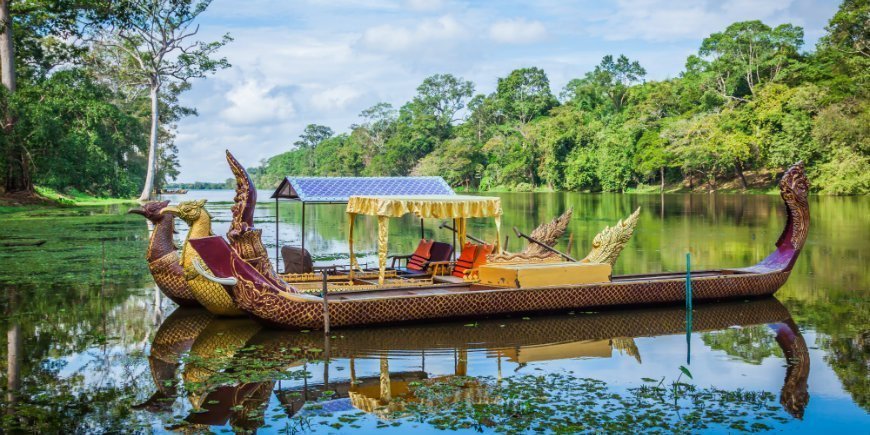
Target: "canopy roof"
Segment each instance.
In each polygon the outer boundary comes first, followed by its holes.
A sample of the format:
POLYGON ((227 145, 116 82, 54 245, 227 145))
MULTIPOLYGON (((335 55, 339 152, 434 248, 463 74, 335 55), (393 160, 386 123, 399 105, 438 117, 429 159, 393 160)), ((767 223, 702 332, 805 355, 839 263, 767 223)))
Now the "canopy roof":
POLYGON ((406 196, 360 195, 351 196, 348 201, 346 213, 361 214, 384 217, 399 217, 411 213, 420 218, 434 218, 445 219, 495 217, 499 217, 503 214, 499 197, 457 195, 410 195, 406 196))
POLYGON ((308 203, 346 203, 351 196, 358 195, 425 195, 452 196, 454 192, 442 177, 433 176, 431 177, 286 177, 280 184, 271 197, 295 200, 308 203))

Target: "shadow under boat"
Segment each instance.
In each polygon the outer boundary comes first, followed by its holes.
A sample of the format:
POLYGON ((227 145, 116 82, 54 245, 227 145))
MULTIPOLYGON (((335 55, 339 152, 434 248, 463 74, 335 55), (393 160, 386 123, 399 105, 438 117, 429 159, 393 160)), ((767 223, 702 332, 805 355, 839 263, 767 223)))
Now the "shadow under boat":
MULTIPOLYGON (((319 334, 261 329, 253 320, 210 318, 204 328, 200 322, 179 321, 196 317, 181 309, 172 314, 157 332, 151 352, 157 367, 172 366, 171 355, 177 357, 174 368, 179 366, 185 345, 196 361, 186 366, 182 375, 193 410, 186 418, 187 424, 221 426, 229 423, 234 427, 253 429, 265 423, 263 413, 273 390, 289 417, 305 409, 307 403, 317 402, 319 408, 336 410, 353 408, 385 417, 414 399, 412 383, 463 380, 463 393, 455 399, 487 404, 495 399, 472 378, 467 378, 469 351, 481 351, 497 361, 499 378, 503 360, 520 364, 575 358, 607 358, 616 350, 642 361, 634 338, 685 333, 685 310, 673 307, 659 307, 644 310, 607 311, 596 313, 480 322, 474 327, 457 324, 424 324, 399 327, 342 330, 340 339, 319 334), (284 386, 274 380, 209 386, 208 377, 222 372, 244 353, 245 358, 271 362, 270 369, 290 370, 312 361, 323 361, 323 381, 309 383, 307 379, 294 386, 284 386), (425 369, 426 358, 442 358, 451 353, 454 357, 454 373, 433 378, 425 369), (420 355, 423 370, 390 371, 390 357, 397 355, 420 355), (381 363, 377 376, 357 376, 355 364, 361 359, 376 359, 381 363), (344 377, 330 382, 330 361, 337 358, 348 360, 350 371, 331 374, 344 377), (322 401, 326 392, 331 400, 322 401), (179 337, 175 341, 164 337, 179 337)), ((693 332, 720 331, 735 326, 769 325, 788 363, 780 396, 782 407, 793 417, 802 418, 808 399, 809 354, 806 344, 786 307, 773 298, 759 300, 701 305, 694 307, 693 332)), ((174 370, 158 370, 151 367, 161 403, 171 402, 178 391, 166 388, 177 376, 174 370)), ((151 411, 169 410, 164 406, 142 406, 151 411)))

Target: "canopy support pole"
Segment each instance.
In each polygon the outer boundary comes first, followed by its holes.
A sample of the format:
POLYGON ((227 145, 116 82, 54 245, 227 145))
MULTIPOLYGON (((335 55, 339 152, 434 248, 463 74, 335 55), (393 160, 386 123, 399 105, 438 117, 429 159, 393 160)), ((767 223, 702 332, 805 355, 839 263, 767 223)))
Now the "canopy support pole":
MULTIPOLYGON (((453 251, 453 260, 455 263, 456 259, 456 232, 453 232, 453 241, 452 245, 453 251)), ((457 221, 454 217, 453 221, 453 225, 455 229, 457 226, 457 221)))
POLYGON ((305 228, 305 202, 302 202, 302 206, 301 210, 302 214, 301 219, 301 224, 302 228, 301 235, 301 250, 303 251, 303 255, 304 255, 305 247, 305 233, 306 235, 305 228))
POLYGON ((379 272, 378 283, 383 286, 384 282, 388 249, 387 245, 388 241, 389 221, 389 216, 378 216, 378 250, 379 272))
POLYGON ((347 217, 349 222, 348 235, 348 243, 350 262, 350 267, 349 276, 351 280, 353 280, 356 269, 362 270, 359 265, 355 256, 353 244, 354 236, 354 228, 356 213, 347 213, 347 217))
POLYGON ((275 250, 276 254, 275 265, 276 273, 280 273, 279 266, 280 258, 280 254, 279 225, 279 198, 275 197, 275 220, 276 218, 275 227, 275 250))
POLYGON ((425 239, 424 226, 424 219, 422 218, 420 218, 420 237, 421 239, 425 239))

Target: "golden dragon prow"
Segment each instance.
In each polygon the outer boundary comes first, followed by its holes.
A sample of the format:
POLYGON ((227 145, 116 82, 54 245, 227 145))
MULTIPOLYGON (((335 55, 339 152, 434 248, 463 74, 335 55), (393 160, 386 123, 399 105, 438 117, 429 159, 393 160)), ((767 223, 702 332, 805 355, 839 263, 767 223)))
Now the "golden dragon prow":
POLYGON ((193 294, 199 302, 211 312, 218 315, 227 316, 239 316, 245 313, 237 308, 230 296, 221 284, 207 280, 198 273, 194 266, 194 262, 199 260, 199 256, 195 250, 190 247, 189 241, 192 239, 212 236, 211 223, 211 217, 204 207, 207 200, 183 201, 175 206, 168 206, 160 212, 174 215, 185 221, 190 228, 182 250, 180 263, 184 269, 184 276, 193 294))

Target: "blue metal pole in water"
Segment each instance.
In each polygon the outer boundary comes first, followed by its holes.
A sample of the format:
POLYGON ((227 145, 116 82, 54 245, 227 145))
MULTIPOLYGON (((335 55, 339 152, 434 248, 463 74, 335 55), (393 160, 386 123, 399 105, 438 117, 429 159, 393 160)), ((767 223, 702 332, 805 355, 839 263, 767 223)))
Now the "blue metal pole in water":
POLYGON ((686 257, 686 282, 685 286, 686 290, 686 330, 687 352, 687 364, 690 364, 691 345, 692 319, 692 308, 693 310, 692 295, 691 270, 691 262, 690 253, 687 252, 686 257))

